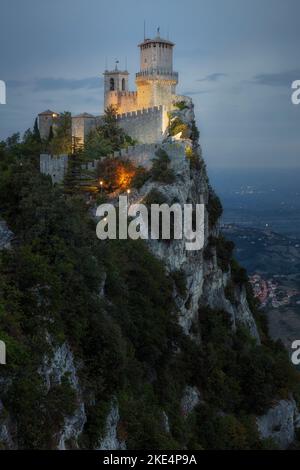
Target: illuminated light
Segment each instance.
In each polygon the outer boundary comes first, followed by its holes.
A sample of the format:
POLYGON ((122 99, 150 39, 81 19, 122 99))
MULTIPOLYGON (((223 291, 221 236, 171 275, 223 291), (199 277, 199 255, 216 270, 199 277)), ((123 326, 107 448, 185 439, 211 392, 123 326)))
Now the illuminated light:
POLYGON ((118 184, 119 188, 125 190, 130 185, 132 180, 135 175, 135 170, 133 169, 129 169, 122 167, 124 166, 119 166, 116 171, 117 179, 118 184))

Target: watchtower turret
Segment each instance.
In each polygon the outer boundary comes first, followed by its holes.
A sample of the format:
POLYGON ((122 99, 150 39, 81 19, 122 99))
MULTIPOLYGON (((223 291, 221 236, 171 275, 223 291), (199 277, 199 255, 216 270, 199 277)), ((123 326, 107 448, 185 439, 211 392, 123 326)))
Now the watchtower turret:
POLYGON ((111 105, 118 106, 118 94, 124 92, 128 92, 128 80, 129 74, 127 70, 122 71, 118 69, 118 61, 116 61, 115 69, 110 71, 106 70, 103 75, 104 75, 104 109, 111 105))
POLYGON ((136 82, 139 108, 145 108, 160 105, 164 105, 169 106, 173 96, 176 92, 176 86, 178 82, 178 73, 173 71, 173 51, 174 43, 160 37, 159 28, 157 29, 157 36, 153 39, 146 39, 139 44, 140 50, 140 70, 136 75, 136 82))

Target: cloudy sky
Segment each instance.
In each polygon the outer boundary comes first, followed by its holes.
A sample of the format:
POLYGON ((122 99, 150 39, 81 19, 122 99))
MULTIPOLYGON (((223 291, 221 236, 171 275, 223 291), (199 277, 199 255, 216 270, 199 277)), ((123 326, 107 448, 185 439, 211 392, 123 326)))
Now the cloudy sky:
POLYGON ((113 0, 0 0, 0 78, 7 82, 7 105, 0 105, 0 140, 17 131, 23 131, 32 125, 36 114, 48 108, 59 111, 102 113, 103 104, 103 84, 102 75, 106 61, 111 68, 117 58, 124 67, 126 59, 131 77, 131 86, 134 87, 134 74, 138 69, 139 58, 137 44, 143 37, 143 23, 145 18, 147 36, 154 36, 158 25, 162 36, 167 36, 175 42, 174 67, 180 74, 178 92, 191 95, 194 101, 198 126, 201 133, 201 144, 209 167, 300 167, 300 107, 291 104, 291 82, 300 78, 299 46, 300 42, 300 0, 113 0))

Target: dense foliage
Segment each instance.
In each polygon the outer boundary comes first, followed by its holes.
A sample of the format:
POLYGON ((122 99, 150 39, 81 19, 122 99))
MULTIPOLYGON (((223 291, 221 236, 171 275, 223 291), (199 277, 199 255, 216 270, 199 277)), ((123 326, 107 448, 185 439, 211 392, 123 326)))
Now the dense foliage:
POLYGON ((152 160, 153 166, 152 164, 151 174, 152 180, 168 184, 172 184, 175 180, 175 176, 174 172, 170 167, 170 158, 167 153, 167 152, 160 148, 156 153, 156 158, 152 160))
MULTIPOLYGON (((242 329, 233 334, 226 313, 200 308, 199 323, 194 327, 200 332, 201 342, 195 342, 183 334, 179 326, 172 294, 175 286, 184 298, 187 283, 180 271, 169 276, 161 262, 150 253, 143 241, 98 241, 95 235, 95 224, 90 217, 87 204, 80 194, 64 192, 61 188, 52 186, 50 179, 38 172, 39 141, 35 133, 28 133, 22 143, 16 135, 0 146, 0 201, 1 213, 17 237, 13 249, 0 252, 0 337, 7 343, 7 366, 1 369, 0 394, 5 410, 17 424, 15 431, 20 448, 50 448, 58 444, 53 440, 59 433, 65 417, 72 414, 76 406, 76 397, 66 374, 60 384, 52 383, 49 390, 39 369, 45 357, 51 357, 54 347, 67 341, 74 353, 87 414, 87 421, 80 443, 81 447, 94 448, 103 433, 105 419, 113 396, 118 399, 121 418, 118 431, 119 437, 126 440, 129 449, 263 448, 272 444, 259 441, 255 425, 254 414, 264 412, 275 398, 286 397, 297 381, 283 348, 266 338, 260 347, 242 329), (190 416, 182 416, 180 403, 185 385, 198 386, 206 404, 198 406, 190 416), (164 427, 163 410, 168 415, 171 433, 164 427)), ((168 171, 167 157, 160 153, 156 170, 156 178, 168 171)), ((159 193, 151 194, 152 200, 157 200, 159 193)))
POLYGON ((120 150, 120 148, 126 147, 135 143, 133 139, 124 132, 124 130, 117 125, 117 117, 116 110, 112 105, 106 109, 102 120, 96 128, 89 133, 86 140, 83 153, 86 160, 91 160, 98 159, 101 157, 109 155, 116 151, 120 150))

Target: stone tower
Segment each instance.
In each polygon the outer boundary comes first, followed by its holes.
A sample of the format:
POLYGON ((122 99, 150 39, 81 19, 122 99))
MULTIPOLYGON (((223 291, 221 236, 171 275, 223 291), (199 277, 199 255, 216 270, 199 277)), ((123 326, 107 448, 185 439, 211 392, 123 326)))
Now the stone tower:
POLYGON ((40 135, 42 139, 47 140, 49 137, 51 126, 54 133, 57 125, 57 123, 59 119, 59 113, 52 111, 48 109, 48 110, 38 114, 38 124, 40 135))
POLYGON ((118 63, 116 60, 116 65, 114 70, 110 71, 106 70, 103 75, 104 75, 104 109, 111 105, 118 107, 120 106, 120 97, 126 95, 128 91, 128 80, 129 74, 127 70, 123 71, 118 69, 118 63))
POLYGON ((168 40, 162 39, 159 34, 158 28, 157 35, 154 39, 146 39, 139 45, 140 49, 140 70, 136 75, 137 99, 138 108, 146 108, 161 105, 169 106, 172 101, 172 97, 176 92, 176 86, 178 82, 178 73, 173 71, 173 51, 174 43, 168 40))

